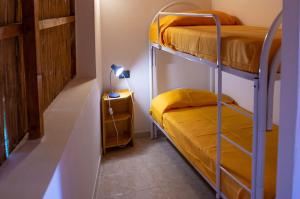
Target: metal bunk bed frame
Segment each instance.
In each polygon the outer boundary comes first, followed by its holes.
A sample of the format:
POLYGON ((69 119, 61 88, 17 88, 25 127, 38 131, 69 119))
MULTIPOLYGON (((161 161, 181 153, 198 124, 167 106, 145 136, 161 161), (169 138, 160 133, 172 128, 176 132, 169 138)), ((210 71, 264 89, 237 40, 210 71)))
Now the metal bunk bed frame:
MULTIPOLYGON (((282 22, 282 12, 278 15, 272 24, 265 38, 260 59, 260 66, 259 73, 255 74, 237 70, 227 66, 222 65, 221 58, 221 24, 218 16, 213 14, 202 14, 171 12, 166 12, 167 9, 180 4, 186 4, 193 5, 190 3, 177 1, 169 4, 164 7, 157 13, 152 22, 153 24, 156 20, 158 27, 157 32, 159 40, 158 44, 150 43, 149 48, 150 90, 150 101, 155 96, 153 82, 154 84, 154 72, 156 69, 156 50, 161 50, 197 63, 205 64, 211 67, 211 84, 214 80, 215 70, 217 70, 217 84, 218 105, 217 147, 216 172, 216 186, 209 182, 201 172, 193 165, 194 167, 216 191, 216 198, 226 198, 221 189, 221 171, 227 175, 238 184, 251 194, 251 199, 262 199, 264 195, 264 176, 265 154, 265 139, 266 131, 272 129, 273 117, 273 105, 274 87, 275 81, 280 79, 280 75, 278 71, 281 61, 281 49, 279 49, 271 62, 269 62, 269 57, 270 51, 274 37, 282 22), (213 18, 216 24, 217 42, 217 61, 216 63, 185 53, 176 51, 161 45, 160 28, 160 18, 163 16, 183 16, 198 17, 213 18), (230 105, 222 102, 222 73, 225 72, 254 82, 254 106, 253 115, 236 109, 230 105), (224 105, 248 117, 252 118, 253 122, 253 132, 252 151, 248 151, 241 146, 222 134, 222 106, 224 105), (252 158, 252 178, 251 187, 248 187, 221 165, 221 142, 222 138, 252 158)), ((157 128, 161 130, 172 143, 172 141, 162 127, 151 117, 153 122, 151 128, 151 138, 157 138, 157 128)))

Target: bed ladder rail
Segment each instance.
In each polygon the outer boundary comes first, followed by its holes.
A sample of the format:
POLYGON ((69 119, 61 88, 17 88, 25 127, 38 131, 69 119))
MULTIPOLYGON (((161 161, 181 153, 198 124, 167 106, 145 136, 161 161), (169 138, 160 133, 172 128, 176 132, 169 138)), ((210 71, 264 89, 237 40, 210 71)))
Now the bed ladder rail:
MULTIPOLYGON (((252 114, 245 110, 236 107, 230 104, 226 103, 222 101, 222 87, 220 90, 218 87, 218 97, 219 95, 218 102, 219 105, 218 110, 218 128, 217 161, 217 180, 216 178, 217 184, 217 198, 220 199, 223 194, 221 190, 221 173, 223 173, 230 178, 239 185, 246 191, 251 195, 251 199, 256 199, 256 180, 255 176, 256 176, 257 146, 258 131, 257 128, 257 110, 252 114), (234 111, 239 113, 252 120, 254 124, 253 125, 252 151, 247 150, 247 149, 236 142, 227 136, 222 132, 222 117, 221 119, 223 105, 224 106, 234 111), (245 154, 252 158, 252 169, 251 188, 246 185, 233 174, 224 167, 221 163, 221 144, 222 140, 224 140, 232 145, 245 154)), ((258 88, 259 79, 254 80, 255 97, 254 95, 255 103, 256 107, 258 103, 258 88)), ((218 82, 222 84, 222 74, 218 78, 218 82)))
POLYGON ((251 188, 250 188, 245 185, 237 178, 226 169, 225 168, 221 166, 221 168, 220 168, 222 172, 223 172, 232 179, 238 184, 242 187, 248 192, 251 194, 252 192, 251 188))
MULTIPOLYGON (((243 147, 239 144, 234 141, 222 133, 221 136, 221 138, 225 140, 236 147, 237 148, 239 149, 246 154, 251 157, 253 157, 253 153, 249 151, 243 147)), ((251 118, 253 120, 254 118, 252 114, 245 110, 239 109, 227 103, 223 102, 222 101, 222 105, 223 105, 234 111, 239 113, 245 116, 246 117, 251 118)))
MULTIPOLYGON (((220 190, 220 177, 221 171, 238 183, 251 194, 251 199, 262 199, 264 195, 264 177, 265 145, 266 139, 265 141, 266 130, 271 129, 272 115, 272 101, 274 89, 274 83, 276 78, 278 66, 280 65, 280 61, 281 50, 279 49, 271 63, 271 72, 269 75, 269 56, 273 40, 282 20, 282 13, 281 11, 272 24, 266 36, 261 55, 259 77, 254 79, 254 112, 253 116, 245 111, 240 110, 231 105, 222 102, 222 74, 219 70, 218 77, 218 140, 217 144, 218 149, 217 160, 217 186, 220 190), (219 105, 224 105, 248 117, 254 118, 253 119, 252 153, 246 150, 222 134, 222 107, 219 105), (222 139, 225 139, 245 153, 252 156, 252 166, 251 189, 244 185, 233 175, 220 164, 221 156, 220 152, 222 139)), ((220 191, 219 189, 218 196, 220 198, 221 189, 220 191)))
POLYGON ((253 153, 249 151, 239 144, 235 142, 227 136, 223 134, 221 135, 222 139, 223 139, 230 143, 230 144, 234 146, 240 150, 247 155, 251 157, 253 157, 253 153))
MULTIPOLYGON (((219 174, 220 175, 219 178, 221 177, 221 172, 222 172, 227 176, 230 178, 239 185, 251 195, 251 198, 255 198, 254 196, 255 190, 250 187, 249 187, 246 185, 233 174, 220 164, 219 165, 217 169, 218 169, 220 173, 219 174)), ((221 131, 219 134, 220 136, 220 143, 222 139, 223 140, 224 140, 232 145, 245 154, 252 158, 252 166, 255 165, 256 155, 253 151, 250 151, 248 150, 244 147, 237 143, 233 140, 227 136, 221 131)), ((221 103, 222 105, 227 107, 234 111, 235 111, 245 116, 246 117, 250 118, 254 121, 255 119, 253 115, 247 111, 245 110, 239 109, 229 104, 222 101, 221 103)), ((221 195, 217 195, 217 198, 221 198, 221 197, 223 194, 221 190, 221 183, 219 189, 219 194, 221 195)), ((220 144, 218 147, 222 148, 221 147, 221 142, 220 144)), ((220 157, 218 158, 221 158, 221 154, 219 154, 220 157)), ((254 136, 254 139, 256 139, 256 136, 254 136)), ((254 147, 256 144, 257 143, 254 143, 254 147)), ((218 175, 217 176, 217 182, 218 180, 218 175)))
POLYGON ((232 110, 237 112, 247 117, 252 119, 253 117, 253 115, 245 110, 239 109, 227 103, 223 102, 222 101, 222 105, 223 105, 231 109, 232 110))

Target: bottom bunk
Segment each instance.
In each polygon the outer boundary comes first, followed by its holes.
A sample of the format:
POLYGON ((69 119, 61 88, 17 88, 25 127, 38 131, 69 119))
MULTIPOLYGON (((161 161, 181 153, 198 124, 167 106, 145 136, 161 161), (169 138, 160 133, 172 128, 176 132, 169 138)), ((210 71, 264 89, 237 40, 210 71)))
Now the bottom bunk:
MULTIPOLYGON (((153 100, 150 112, 152 117, 155 122, 167 135, 167 136, 176 147, 185 157, 201 174, 214 187, 216 178, 216 148, 217 138, 217 99, 215 95, 209 92, 185 89, 178 89, 160 95, 153 100)), ((228 108, 223 105, 222 112, 222 128, 223 134, 248 150, 252 152, 252 131, 253 121, 249 118, 228 108)), ((221 165, 251 189, 251 158, 238 149, 227 141, 222 140, 221 159, 221 165)), ((278 127, 274 126, 273 131, 266 133, 266 149, 265 182, 265 193, 264 198, 275 198, 276 186, 277 145, 278 141, 278 127)), ((226 197, 232 199, 246 199, 250 198, 250 193, 234 181, 223 172, 221 175, 221 188, 226 197)), ((230 103, 238 109, 242 109, 233 100, 228 97, 224 96, 223 101, 230 103)))

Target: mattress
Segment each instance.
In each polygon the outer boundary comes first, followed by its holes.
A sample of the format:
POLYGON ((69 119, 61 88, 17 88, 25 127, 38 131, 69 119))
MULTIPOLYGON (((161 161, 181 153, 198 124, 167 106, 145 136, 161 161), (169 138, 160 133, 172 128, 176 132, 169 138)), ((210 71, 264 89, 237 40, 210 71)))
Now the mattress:
MULTIPOLYGON (((216 148, 217 106, 212 106, 183 108, 170 110, 163 114, 163 127, 171 139, 178 149, 189 161, 193 165, 213 184, 215 184, 216 168, 216 148)), ((250 151, 252 150, 252 120, 226 107, 223 107, 223 121, 222 130, 224 134, 250 151)), ((231 144, 223 140, 222 143, 222 157, 221 164, 236 177, 246 185, 251 188, 251 159, 242 152, 238 150, 231 144)), ((278 127, 274 125, 274 131, 266 133, 266 161, 265 184, 265 198, 275 198, 276 182, 277 145, 278 140, 278 127)), ((223 193, 230 199, 246 199, 250 198, 250 194, 222 172, 221 177, 221 188, 223 193)), ((235 105, 237 108, 241 108, 235 105)))
MULTIPOLYGON (((222 44, 221 55, 223 65, 225 65, 241 71, 252 73, 259 73, 259 62, 264 39, 268 30, 267 28, 239 25, 224 25, 221 27, 222 35, 222 44)), ((161 35, 162 41, 162 45, 175 50, 193 55, 214 62, 217 60, 216 49, 216 27, 210 25, 208 26, 203 25, 199 26, 173 26, 164 28, 161 35)), ((270 58, 273 58, 281 43, 281 30, 276 35, 271 49, 270 58)), ((150 41, 153 43, 158 43, 157 38, 157 27, 152 24, 150 32, 150 41)))

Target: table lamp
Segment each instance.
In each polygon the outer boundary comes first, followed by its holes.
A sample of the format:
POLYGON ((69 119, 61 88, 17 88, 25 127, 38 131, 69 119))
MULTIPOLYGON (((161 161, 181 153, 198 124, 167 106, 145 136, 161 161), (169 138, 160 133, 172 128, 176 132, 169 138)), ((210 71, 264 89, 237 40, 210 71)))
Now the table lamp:
POLYGON ((120 76, 123 72, 124 71, 124 67, 113 64, 111 67, 110 78, 110 89, 109 98, 119 98, 120 96, 120 94, 115 92, 113 92, 112 85, 112 73, 113 73, 117 76, 115 77, 120 77, 120 76))

